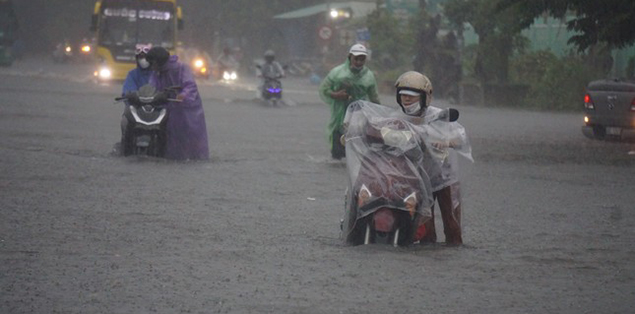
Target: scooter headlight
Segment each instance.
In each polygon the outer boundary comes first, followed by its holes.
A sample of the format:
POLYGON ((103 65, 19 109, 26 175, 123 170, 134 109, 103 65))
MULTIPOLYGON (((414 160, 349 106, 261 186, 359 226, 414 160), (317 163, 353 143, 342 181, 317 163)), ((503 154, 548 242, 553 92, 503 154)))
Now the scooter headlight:
POLYGON ((372 194, 369 189, 364 185, 366 184, 362 184, 358 196, 358 206, 362 207, 361 206, 369 201, 372 195, 372 194))
POLYGON ((203 60, 199 59, 196 59, 194 62, 194 67, 197 68, 201 68, 205 65, 204 64, 203 60))
POLYGON ((414 217, 414 216, 416 209, 417 200, 415 192, 413 192, 405 198, 404 199, 405 206, 406 208, 409 212, 412 217, 414 217))
POLYGON ((65 49, 66 52, 71 52, 72 50, 73 49, 69 46, 66 46, 65 49))
POLYGON ((81 47, 81 51, 85 53, 90 53, 91 49, 92 48, 88 45, 84 45, 81 47))

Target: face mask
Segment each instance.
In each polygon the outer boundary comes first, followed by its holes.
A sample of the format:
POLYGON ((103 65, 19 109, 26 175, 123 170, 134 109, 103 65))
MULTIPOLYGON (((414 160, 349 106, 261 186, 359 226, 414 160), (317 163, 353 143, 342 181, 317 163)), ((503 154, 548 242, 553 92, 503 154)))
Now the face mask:
POLYGON ((408 106, 403 106, 404 110, 405 113, 409 115, 414 115, 420 111, 421 110, 421 106, 419 101, 408 106))
POLYGON ((143 69, 147 69, 150 65, 148 61, 144 58, 142 58, 138 60, 138 65, 143 69))
POLYGON ((363 66, 359 67, 355 67, 354 65, 351 65, 350 70, 354 73, 359 73, 363 68, 363 66))

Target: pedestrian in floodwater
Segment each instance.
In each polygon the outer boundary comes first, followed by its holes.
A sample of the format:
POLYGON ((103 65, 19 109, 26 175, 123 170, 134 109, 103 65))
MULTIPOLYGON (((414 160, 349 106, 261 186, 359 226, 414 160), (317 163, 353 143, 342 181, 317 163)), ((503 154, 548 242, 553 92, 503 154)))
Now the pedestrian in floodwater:
MULTIPOLYGON (((443 141, 436 142, 430 139, 432 146, 436 148, 438 156, 443 156, 438 167, 429 173, 434 198, 438 204, 443 224, 446 244, 451 245, 459 245, 463 244, 461 222, 461 205, 460 184, 458 174, 458 163, 456 151, 461 150, 463 156, 472 161, 471 150, 464 128, 457 122, 450 122, 447 126, 447 133, 442 136, 443 141)), ((397 101, 405 115, 412 118, 419 118, 425 121, 426 117, 432 116, 442 110, 431 105, 432 95, 433 90, 431 81, 423 74, 413 71, 409 71, 402 74, 397 80, 395 85, 397 94, 397 101)), ((420 242, 434 243, 437 239, 434 218, 434 207, 431 211, 432 217, 425 224, 425 232, 420 242)))
POLYGON ((365 65, 368 54, 366 47, 360 44, 356 44, 351 47, 346 61, 342 64, 332 69, 320 85, 319 92, 321 99, 330 106, 331 116, 327 128, 327 135, 331 150, 331 155, 333 159, 340 159, 345 157, 345 152, 344 147, 339 140, 343 133, 342 126, 347 107, 351 103, 357 100, 368 100, 374 103, 380 104, 377 88, 377 84, 373 73, 365 65))
POLYGON ((194 77, 190 68, 179 61, 176 55, 170 56, 169 52, 163 47, 153 47, 148 53, 146 58, 152 67, 153 72, 150 78, 150 83, 158 90, 163 90, 169 87, 177 86, 181 88, 174 96, 178 101, 169 101, 167 108, 166 149, 165 158, 177 160, 198 159, 209 159, 208 141, 205 117, 201 98, 194 77))

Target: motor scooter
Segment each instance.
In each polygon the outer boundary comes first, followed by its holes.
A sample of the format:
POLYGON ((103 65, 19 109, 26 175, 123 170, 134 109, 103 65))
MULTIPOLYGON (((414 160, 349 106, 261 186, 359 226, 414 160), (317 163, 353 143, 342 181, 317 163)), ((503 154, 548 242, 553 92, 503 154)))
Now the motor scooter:
POLYGON ((197 56, 191 60, 191 67, 193 71, 194 76, 206 79, 208 79, 210 75, 208 59, 201 56, 197 56))
POLYGON ((72 45, 67 41, 63 41, 65 42, 58 43, 52 55, 53 57, 53 61, 56 63, 64 63, 70 61, 73 57, 74 53, 72 45))
MULTIPOLYGON (((281 76, 273 77, 268 75, 264 73, 262 75, 264 81, 261 88, 260 95, 263 100, 271 106, 274 107, 278 105, 282 98, 282 84, 280 80, 281 76)), ((262 65, 256 65, 257 68, 262 70, 262 65)))
MULTIPOLYGON (((343 137, 345 141, 347 171, 349 175, 349 183, 345 199, 345 217, 341 220, 342 235, 346 243, 353 245, 376 243, 391 244, 395 246, 407 246, 422 238, 426 232, 424 223, 431 218, 431 210, 433 199, 430 178, 439 175, 441 170, 437 152, 438 148, 427 143, 427 134, 437 132, 424 123, 414 123, 392 108, 378 105, 364 101, 355 101, 349 105, 344 122, 346 131, 343 137)), ((447 109, 439 112, 436 116, 428 118, 427 123, 435 121, 456 121, 459 112, 454 109, 447 109)))
POLYGON ((79 61, 82 63, 88 63, 93 62, 95 57, 94 46, 92 42, 86 39, 83 39, 79 46, 77 50, 78 52, 77 56, 79 61))
POLYGON ((126 133, 126 137, 121 143, 124 156, 131 155, 144 155, 156 157, 164 157, 166 140, 166 127, 167 111, 166 107, 168 101, 181 101, 176 99, 167 97, 173 92, 180 90, 180 87, 171 87, 159 92, 151 84, 146 84, 137 91, 128 93, 124 96, 115 98, 115 101, 120 102, 124 101, 129 106, 130 114, 126 116, 132 125, 126 133))

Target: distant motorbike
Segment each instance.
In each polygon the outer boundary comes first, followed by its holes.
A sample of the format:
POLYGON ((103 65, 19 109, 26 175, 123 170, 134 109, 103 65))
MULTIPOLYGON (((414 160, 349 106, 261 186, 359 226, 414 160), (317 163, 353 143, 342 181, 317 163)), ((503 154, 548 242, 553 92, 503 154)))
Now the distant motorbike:
POLYGON ((84 41, 79 45, 78 50, 78 54, 77 56, 80 62, 87 63, 92 62, 95 54, 93 44, 87 41, 84 41))
POLYGON ((64 63, 70 61, 73 57, 74 53, 72 45, 68 42, 67 41, 57 44, 55 49, 53 52, 53 61, 57 63, 64 63))
MULTIPOLYGON (((357 101, 349 105, 345 121, 346 126, 345 141, 347 170, 349 174, 349 186, 346 193, 345 216, 341 223, 344 239, 348 244, 357 245, 375 243, 391 244, 395 246, 406 246, 425 236, 424 222, 431 219, 431 208, 433 201, 430 178, 440 173, 439 161, 434 156, 433 147, 429 147, 423 134, 429 133, 425 125, 409 123, 403 117, 387 114, 387 109, 365 101, 357 101)), ((458 111, 451 109, 441 112, 431 120, 454 121, 458 118, 458 111)))
POLYGON ((236 70, 234 69, 226 68, 222 70, 222 80, 228 82, 232 82, 237 80, 238 79, 238 75, 236 70))
MULTIPOLYGON (((282 84, 279 77, 271 77, 263 74, 264 81, 260 93, 262 99, 272 106, 277 106, 280 101, 281 101, 282 97, 282 84)), ((261 65, 256 65, 257 68, 261 69, 261 65)))
POLYGON ((210 69, 208 61, 205 58, 201 57, 196 57, 192 59, 191 63, 191 67, 195 76, 203 78, 208 79, 210 75, 210 69))
POLYGON ((237 70, 239 66, 238 62, 230 58, 219 58, 216 63, 217 68, 216 71, 218 76, 218 79, 227 83, 230 83, 238 80, 238 74, 237 70))
POLYGON ((122 144, 123 155, 144 155, 158 157, 164 157, 165 152, 166 136, 165 130, 167 110, 166 107, 168 101, 178 101, 180 100, 167 98, 171 93, 180 89, 179 87, 172 87, 162 91, 158 91, 152 86, 148 84, 141 87, 138 91, 129 93, 121 97, 114 98, 117 102, 125 101, 130 107, 131 117, 127 117, 133 122, 133 127, 126 133, 127 137, 122 144))

